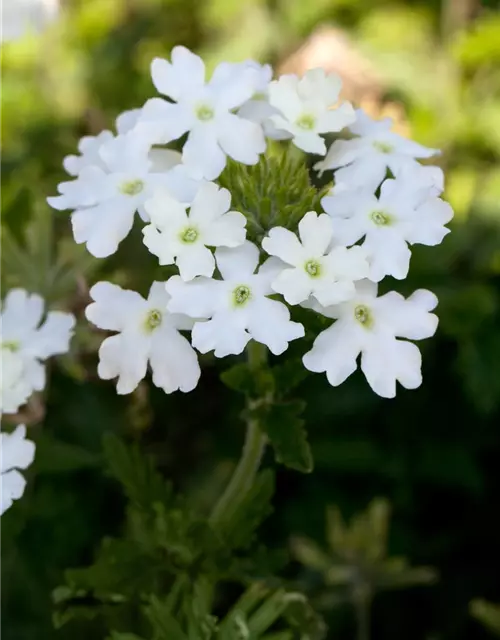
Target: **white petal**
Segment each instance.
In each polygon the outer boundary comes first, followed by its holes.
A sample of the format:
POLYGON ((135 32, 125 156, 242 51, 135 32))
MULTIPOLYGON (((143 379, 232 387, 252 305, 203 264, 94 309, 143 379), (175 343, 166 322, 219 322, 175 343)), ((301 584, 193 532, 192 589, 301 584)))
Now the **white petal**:
POLYGON ((290 121, 295 121, 299 116, 303 107, 302 102, 298 94, 298 86, 299 80, 296 75, 290 74, 288 75, 283 75, 276 81, 271 82, 269 86, 269 100, 270 104, 279 110, 290 121))
POLYGON ((169 190, 164 187, 159 187, 154 192, 153 197, 145 201, 144 208, 149 217, 150 221, 160 230, 169 229, 173 228, 178 229, 188 223, 187 206, 172 195, 169 190))
POLYGON ((331 109, 320 115, 317 124, 317 130, 319 133, 338 132, 355 121, 355 113, 352 106, 349 102, 345 102, 335 109, 331 109))
POLYGON ((343 383, 357 368, 356 359, 360 352, 362 344, 359 339, 359 335, 351 324, 338 320, 336 323, 318 335, 311 350, 303 356, 303 364, 309 371, 318 372, 326 372, 329 383, 333 386, 337 386, 343 383))
POLYGON ((338 282, 330 282, 320 283, 313 291, 313 295, 323 307, 327 307, 341 303, 354 298, 356 291, 354 284, 351 280, 342 280, 338 282))
POLYGON ((195 119, 193 112, 182 105, 168 102, 159 98, 152 98, 145 103, 140 116, 139 121, 135 129, 136 134, 151 144, 165 144, 177 139, 186 133, 194 125, 195 119))
POLYGON ((149 152, 149 159, 151 163, 151 172, 165 172, 180 164, 182 159, 181 153, 173 149, 153 148, 149 152))
POLYGON ((90 290, 90 296, 94 302, 87 306, 85 313, 88 320, 101 329, 115 331, 122 331, 131 324, 136 324, 135 320, 146 311, 146 301, 135 291, 124 289, 109 282, 102 281, 95 284, 90 290))
POLYGON ((259 159, 259 155, 264 152, 266 148, 266 144, 262 127, 254 122, 239 117, 233 114, 229 113, 218 120, 217 124, 218 130, 218 140, 220 145, 225 153, 238 162, 249 165, 253 165, 257 163, 259 159))
POLYGON ((1 475, 1 496, 0 515, 1 515, 12 506, 13 501, 21 498, 25 490, 26 482, 22 474, 15 470, 13 470, 1 475))
POLYGON ((296 266, 302 265, 306 257, 304 250, 298 238, 293 232, 282 227, 274 227, 269 231, 268 236, 263 239, 262 244, 263 249, 269 254, 279 258, 288 264, 296 266))
POLYGON ((107 257, 116 252, 120 243, 128 234, 132 228, 136 208, 135 203, 127 204, 120 198, 88 208, 76 211, 72 215, 71 220, 74 238, 77 244, 86 243, 88 251, 96 257, 101 258, 107 257))
POLYGON ((237 355, 242 353, 250 339, 250 335, 245 329, 236 319, 237 313, 225 312, 217 312, 212 319, 206 322, 197 322, 194 326, 192 332, 192 345, 202 353, 207 353, 214 350, 214 355, 221 358, 230 355, 237 355))
MULTIPOLYGON (((324 141, 319 134, 312 132, 308 133, 294 134, 293 141, 296 146, 307 153, 322 155, 326 155, 326 146, 324 141)), ((277 125, 277 122, 274 117, 270 119, 277 125)))
POLYGON ((208 180, 213 180, 217 178, 223 170, 226 164, 226 155, 220 147, 217 138, 217 131, 213 125, 198 125, 190 131, 188 138, 183 148, 183 161, 193 177, 197 179, 204 178, 208 180))
POLYGON ((166 291, 171 297, 168 306, 168 310, 172 313, 176 313, 185 314, 193 318, 207 318, 211 317, 217 308, 221 297, 219 291, 221 283, 207 278, 201 277, 189 282, 184 282, 180 276, 172 276, 165 284, 166 291))
POLYGON ((46 374, 45 367, 41 362, 34 358, 29 357, 24 359, 24 380, 26 385, 33 391, 41 391, 45 388, 46 380, 46 374))
POLYGON ((231 194, 227 189, 218 187, 214 182, 204 182, 201 183, 192 203, 190 211, 190 220, 197 223, 208 223, 216 219, 229 210, 231 199, 231 194))
POLYGON ((346 186, 350 188, 361 188, 374 192, 385 178, 387 174, 387 160, 385 155, 380 154, 379 156, 370 154, 365 156, 347 166, 338 169, 335 173, 335 186, 339 185, 346 186))
POLYGON ((189 341, 172 328, 162 326, 153 334, 150 360, 153 382, 156 386, 161 388, 167 393, 171 393, 177 390, 187 393, 196 387, 201 373, 197 356, 189 341))
POLYGON ((280 355, 288 348, 289 342, 296 339, 304 336, 304 327, 299 323, 290 321, 290 314, 288 308, 281 302, 262 297, 257 300, 253 304, 249 315, 247 328, 253 339, 260 343, 265 344, 274 355, 280 355))
POLYGON ((255 272, 259 261, 259 249, 252 243, 246 240, 243 244, 235 248, 229 248, 221 247, 216 250, 215 255, 217 266, 222 276, 226 280, 235 280, 241 278, 247 278, 255 272))
POLYGON ((298 226, 300 238, 304 249, 304 252, 312 257, 318 257, 325 254, 333 234, 333 227, 331 218, 325 214, 318 215, 314 212, 310 210, 301 220, 298 226))
POLYGON ((437 198, 431 198, 423 203, 415 212, 407 228, 405 225, 405 236, 408 242, 412 244, 418 243, 430 246, 435 246, 441 243, 443 239, 450 231, 445 225, 453 218, 453 211, 450 205, 446 202, 437 198))
POLYGON ((285 269, 272 281, 272 287, 275 292, 282 294, 287 302, 292 305, 298 304, 308 299, 314 287, 313 280, 305 271, 303 268, 294 268, 290 269, 285 269))
POLYGON ((328 151, 325 158, 314 165, 315 169, 322 173, 327 170, 334 169, 347 165, 356 160, 362 157, 366 149, 366 143, 362 140, 355 139, 351 140, 337 140, 333 142, 328 151))
POLYGON ((72 314, 54 311, 48 314, 45 323, 30 337, 25 346, 26 352, 43 360, 51 356, 69 352, 69 343, 73 333, 73 329, 75 325, 75 318, 72 314))
POLYGON ((223 109, 229 111, 239 107, 249 100, 258 88, 259 80, 259 74, 255 69, 249 68, 245 68, 238 73, 227 73, 227 66, 223 69, 224 63, 215 70, 209 85, 216 90, 216 104, 219 109, 223 109))
POLYGON ((147 371, 149 340, 138 333, 131 334, 121 333, 121 334, 109 337, 104 340, 99 350, 99 357, 98 374, 100 378, 105 380, 117 378, 117 394, 130 394, 145 376, 147 371))
POLYGON ((177 254, 176 262, 181 278, 186 281, 191 280, 197 276, 202 276, 211 277, 215 268, 215 260, 211 251, 199 241, 191 245, 186 245, 185 249, 177 254))
POLYGON ((8 292, 3 304, 2 319, 2 341, 20 341, 31 333, 40 323, 44 309, 44 302, 42 298, 35 294, 29 294, 24 290, 16 287, 8 292))
POLYGON ((159 260, 159 264, 162 266, 174 264, 174 256, 171 245, 168 241, 166 234, 161 233, 154 225, 150 224, 145 226, 142 231, 143 235, 143 243, 153 255, 157 256, 159 260))
POLYGON ((234 211, 230 211, 219 217, 219 219, 212 222, 208 228, 204 229, 203 234, 203 240, 206 245, 215 247, 222 246, 232 248, 239 246, 245 241, 246 233, 246 218, 243 214, 234 211))
POLYGON ((399 380, 407 389, 415 389, 422 383, 421 370, 421 354, 417 347, 409 342, 390 339, 386 340, 376 340, 362 353, 361 368, 372 389, 379 395, 386 398, 393 398, 396 394, 396 381, 399 380))
POLYGON ((369 265, 366 251, 363 247, 355 246, 348 249, 342 246, 333 248, 325 259, 325 263, 330 271, 338 279, 345 278, 352 281, 364 279, 368 277, 369 273, 369 265))
POLYGON ((205 72, 205 66, 203 60, 183 46, 176 46, 171 53, 172 63, 160 58, 155 58, 151 65, 151 71, 153 83, 159 92, 170 97, 174 100, 178 100, 182 97, 189 97, 199 91, 204 86, 205 72))
POLYGON ((390 292, 377 299, 377 317, 388 326, 390 326, 395 336, 416 340, 428 338, 435 334, 438 323, 438 317, 428 311, 437 304, 437 298, 429 291, 421 290, 416 292, 406 300, 399 294, 395 292, 390 292))
POLYGON ((1 463, 0 467, 2 474, 14 468, 21 469, 25 469, 33 462, 35 453, 35 444, 26 438, 26 426, 22 424, 17 426, 15 430, 11 433, 2 432, 0 435, 1 463))
POLYGON ((115 123, 118 134, 123 134, 127 133, 133 129, 136 125, 140 117, 142 109, 138 108, 136 109, 126 110, 119 115, 116 119, 115 123))
POLYGON ((388 275, 390 275, 397 279, 404 279, 408 275, 411 253, 405 241, 396 230, 384 229, 383 232, 369 232, 362 246, 366 250, 369 257, 370 267, 370 279, 378 282, 388 275))

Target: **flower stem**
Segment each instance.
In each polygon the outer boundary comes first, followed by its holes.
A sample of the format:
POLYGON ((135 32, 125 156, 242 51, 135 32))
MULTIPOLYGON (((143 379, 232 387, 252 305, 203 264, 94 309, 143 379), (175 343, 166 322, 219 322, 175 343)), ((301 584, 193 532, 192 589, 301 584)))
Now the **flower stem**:
MULTIPOLYGON (((230 481, 215 507, 210 518, 211 524, 216 527, 229 518, 238 504, 252 485, 260 464, 266 443, 266 435, 261 431, 257 420, 250 418, 247 421, 246 435, 241 457, 230 481)), ((255 342, 251 342, 248 347, 248 359, 251 370, 255 372, 266 362, 267 352, 264 346, 255 342)), ((252 400, 247 404, 252 407, 252 400)))

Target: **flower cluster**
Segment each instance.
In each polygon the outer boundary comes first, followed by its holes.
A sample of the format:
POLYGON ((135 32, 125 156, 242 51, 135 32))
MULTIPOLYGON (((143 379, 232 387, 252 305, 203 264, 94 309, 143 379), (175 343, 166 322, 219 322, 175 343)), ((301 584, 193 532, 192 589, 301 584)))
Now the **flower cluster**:
MULTIPOLYGON (((131 393, 151 367, 154 384, 168 392, 193 390, 201 374, 196 351, 221 357, 242 352, 251 339, 263 344, 275 355, 283 354, 291 341, 304 337, 306 327, 290 318, 297 304, 334 321, 316 337, 313 347, 303 358, 304 367, 315 372, 325 372, 331 385, 339 385, 356 369, 359 354, 361 369, 373 390, 383 397, 394 397, 397 381, 410 390, 421 384, 421 355, 412 341, 433 336, 437 325, 434 294, 421 290, 406 299, 394 291, 378 297, 377 284, 388 275, 400 280, 407 277, 413 244, 436 245, 444 239, 453 210, 440 198, 444 180, 440 169, 418 163, 438 153, 393 133, 390 120, 375 121, 339 98, 341 78, 315 68, 300 78, 292 74, 273 80, 271 67, 251 61, 220 64, 208 80, 202 59, 182 46, 173 48, 170 60, 155 59, 151 66, 152 81, 161 97, 152 97, 142 108, 122 114, 116 122, 117 136, 109 131, 80 140, 79 155, 66 158, 63 165, 75 179, 59 184, 59 195, 48 200, 56 209, 70 209, 74 238, 98 258, 113 254, 131 229, 136 212, 143 221, 143 243, 159 262, 179 271, 162 282, 154 282, 147 298, 105 281, 92 286, 87 318, 99 328, 116 333, 102 341, 98 374, 105 379, 117 378, 117 393, 131 393), (313 167, 320 173, 335 171, 334 185, 321 201, 321 210, 305 212, 298 225, 281 217, 279 224, 260 224, 261 234, 254 234, 242 203, 231 204, 233 194, 216 182, 230 162, 251 165, 259 163, 271 139, 324 158, 313 167), (349 139, 336 139, 328 150, 324 136, 348 128, 349 139), (169 144, 183 149, 178 153, 169 144)), ((248 184, 257 193, 259 185, 248 184)))
MULTIPOLYGON (((49 312, 43 322, 44 310, 44 300, 36 294, 28 294, 24 289, 13 289, 8 292, 1 309, 1 358, 2 364, 0 398, 0 414, 14 414, 27 402, 34 391, 43 391, 46 381, 45 360, 54 355, 67 353, 75 322, 74 316, 68 313, 56 311, 49 312)), ((13 500, 20 498, 24 491, 25 481, 17 469, 25 469, 33 461, 35 445, 26 439, 26 430, 24 425, 19 425, 12 434, 1 433, 1 463, 2 485, 0 514, 11 505, 13 500)))

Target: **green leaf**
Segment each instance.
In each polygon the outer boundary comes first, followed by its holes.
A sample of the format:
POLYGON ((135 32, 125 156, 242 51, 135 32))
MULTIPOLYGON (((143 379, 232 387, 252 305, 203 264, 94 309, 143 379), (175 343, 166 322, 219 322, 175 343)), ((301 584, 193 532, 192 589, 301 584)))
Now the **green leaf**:
POLYGON ((271 371, 275 381, 275 385, 278 393, 284 396, 294 389, 304 380, 309 376, 309 371, 305 369, 300 359, 297 358, 288 360, 281 364, 272 368, 271 371))
POLYGON ((149 605, 144 610, 153 630, 153 640, 190 640, 183 630, 180 624, 173 616, 166 604, 162 602, 159 598, 152 596, 149 605))
POLYGON ((37 439, 36 464, 37 471, 40 473, 54 473, 69 472, 99 466, 100 461, 99 457, 83 448, 78 446, 60 441, 51 436, 48 432, 43 431, 37 439))
POLYGON ((240 549, 247 548, 252 542, 254 538, 255 532, 264 519, 272 512, 271 502, 275 489, 275 482, 274 473, 270 470, 264 470, 257 475, 252 486, 234 510, 229 521, 224 524, 224 537, 232 549, 240 549))
POLYGON ((271 372, 267 369, 261 368, 257 370, 249 365, 246 361, 235 365, 221 374, 221 380, 228 388, 255 398, 261 398, 274 391, 274 381, 271 372))
POLYGON ((284 403, 275 403, 271 405, 266 405, 256 410, 259 423, 263 431, 267 434, 274 449, 277 462, 299 471, 308 473, 313 470, 313 460, 305 429, 303 428, 304 420, 299 417, 304 408, 304 403, 300 401, 291 401, 284 403))
POLYGON ((106 640, 144 640, 144 639, 132 633, 125 633, 114 631, 112 631, 111 634, 106 640))
POLYGON ((155 503, 168 504, 172 498, 172 489, 155 468, 152 460, 143 454, 137 446, 128 446, 117 437, 111 434, 106 434, 103 439, 104 452, 111 473, 122 485, 130 501, 138 507, 148 509, 155 503))

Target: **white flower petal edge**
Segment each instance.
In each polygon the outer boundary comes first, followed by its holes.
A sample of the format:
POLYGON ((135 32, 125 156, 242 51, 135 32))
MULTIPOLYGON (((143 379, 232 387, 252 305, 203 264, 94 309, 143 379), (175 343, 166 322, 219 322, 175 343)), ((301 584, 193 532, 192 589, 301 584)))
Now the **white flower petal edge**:
POLYGON ((99 352, 98 374, 103 379, 117 378, 117 394, 127 394, 132 392, 146 375, 148 362, 152 371, 153 383, 169 394, 177 390, 188 392, 196 388, 200 375, 200 369, 195 351, 185 337, 180 334, 180 330, 191 329, 193 322, 184 315, 168 312, 167 307, 170 298, 165 289, 164 283, 154 282, 146 299, 136 292, 123 289, 108 282, 100 282, 92 287, 90 294, 93 301, 86 309, 86 317, 99 328, 118 332, 117 335, 106 338, 101 345, 99 352))
POLYGON ((342 83, 340 77, 335 74, 326 74, 323 69, 311 69, 300 79, 295 75, 291 74, 282 76, 269 84, 269 104, 279 111, 279 115, 271 115, 270 119, 277 129, 287 131, 292 136, 294 144, 305 152, 325 155, 326 151, 325 143, 320 134, 339 131, 355 121, 355 112, 350 103, 345 102, 336 108, 332 108, 338 100, 342 83))
POLYGON ((66 353, 69 349, 69 344, 75 324, 75 319, 72 314, 56 311, 49 312, 43 323, 45 301, 37 294, 30 294, 22 289, 12 289, 8 293, 2 305, 1 318, 2 333, 1 338, 3 374, 2 391, 2 407, 4 412, 13 413, 26 401, 33 391, 41 391, 45 385, 45 369, 42 363, 49 357, 66 353), (10 384, 10 396, 8 390, 10 384))
POLYGON ((199 275, 211 277, 215 268, 215 261, 209 247, 236 247, 244 242, 246 234, 246 217, 237 211, 229 211, 231 197, 229 191, 210 182, 202 183, 190 207, 189 216, 187 211, 189 207, 172 197, 166 189, 156 191, 152 199, 146 201, 145 208, 152 223, 143 228, 144 243, 151 253, 157 256, 161 265, 176 264, 183 279, 190 280, 199 275))
MULTIPOLYGON (((381 120, 373 120, 361 109, 357 109, 355 113, 356 120, 349 128, 351 133, 356 137, 351 140, 336 140, 331 146, 325 158, 316 164, 314 168, 322 174, 324 171, 338 169, 335 174, 335 184, 342 188, 346 186, 352 188, 362 187, 367 190, 375 191, 386 176, 387 168, 391 171, 394 176, 398 176, 402 172, 417 167, 416 172, 420 166, 417 160, 431 157, 440 153, 439 150, 424 147, 391 131, 392 121, 388 118, 381 120)), ((433 181, 439 184, 442 180, 438 175, 439 169, 434 172, 433 181)))
POLYGON ((259 155, 265 151, 266 145, 262 125, 233 113, 250 100, 255 93, 260 81, 259 72, 250 66, 239 67, 237 74, 226 62, 216 68, 210 81, 205 83, 205 66, 201 58, 180 45, 172 49, 171 62, 158 58, 152 61, 151 72, 153 81, 158 91, 175 102, 168 102, 157 97, 147 101, 143 108, 136 130, 146 139, 153 143, 162 144, 177 139, 188 132, 188 137, 183 149, 183 161, 194 178, 212 180, 218 177, 224 168, 227 155, 239 162, 250 165, 258 163, 259 155))
POLYGON ((454 216, 450 205, 436 196, 436 186, 430 182, 420 180, 414 181, 407 174, 395 180, 386 180, 382 185, 379 199, 367 189, 347 190, 322 198, 322 207, 333 219, 335 229, 340 242, 350 245, 364 238, 362 247, 366 250, 370 264, 369 278, 377 282, 387 275, 403 280, 408 274, 411 254, 408 244, 422 244, 432 246, 439 244, 450 231, 445 226, 454 216))
POLYGON ((300 242, 294 233, 282 227, 276 227, 270 230, 268 237, 263 239, 262 246, 269 254, 277 257, 289 265, 284 267, 271 284, 274 291, 283 295, 288 303, 294 305, 306 301, 311 295, 321 304, 326 306, 347 300, 355 294, 354 281, 366 278, 369 272, 369 266, 365 252, 361 247, 346 248, 342 246, 331 247, 334 236, 334 226, 330 217, 325 214, 318 215, 312 211, 306 214, 299 224, 300 242))
POLYGON ((21 424, 11 433, 2 432, 0 435, 0 443, 1 457, 0 461, 1 479, 1 495, 0 516, 9 508, 10 508, 14 500, 21 498, 25 490, 26 482, 23 476, 18 470, 23 470, 30 466, 34 459, 35 451, 35 444, 31 441, 26 439, 26 429, 25 425, 21 424))
POLYGON ((430 312, 437 305, 437 298, 430 291, 418 290, 407 299, 393 291, 377 298, 377 285, 366 280, 356 284, 356 296, 348 302, 326 308, 314 307, 320 313, 337 321, 332 326, 319 334, 312 349, 302 357, 305 367, 312 372, 325 372, 331 385, 338 386, 357 369, 357 357, 361 353, 361 368, 372 389, 379 395, 386 398, 393 398, 396 393, 396 380, 408 389, 415 389, 422 383, 420 350, 413 343, 398 338, 418 340, 430 337, 436 332, 438 318, 430 312))
POLYGON ((185 282, 178 276, 171 277, 165 286, 171 297, 168 307, 171 312, 184 313, 196 319, 192 332, 192 345, 202 353, 214 351, 216 357, 224 357, 231 354, 240 354, 251 339, 266 345, 273 354, 278 355, 286 350, 290 341, 302 337, 304 333, 303 325, 290 321, 290 314, 285 304, 267 297, 273 294, 271 283, 281 266, 278 261, 271 258, 255 272, 259 261, 259 249, 247 240, 242 246, 232 249, 220 248, 215 251, 215 259, 223 280, 198 277, 190 282, 185 282))

